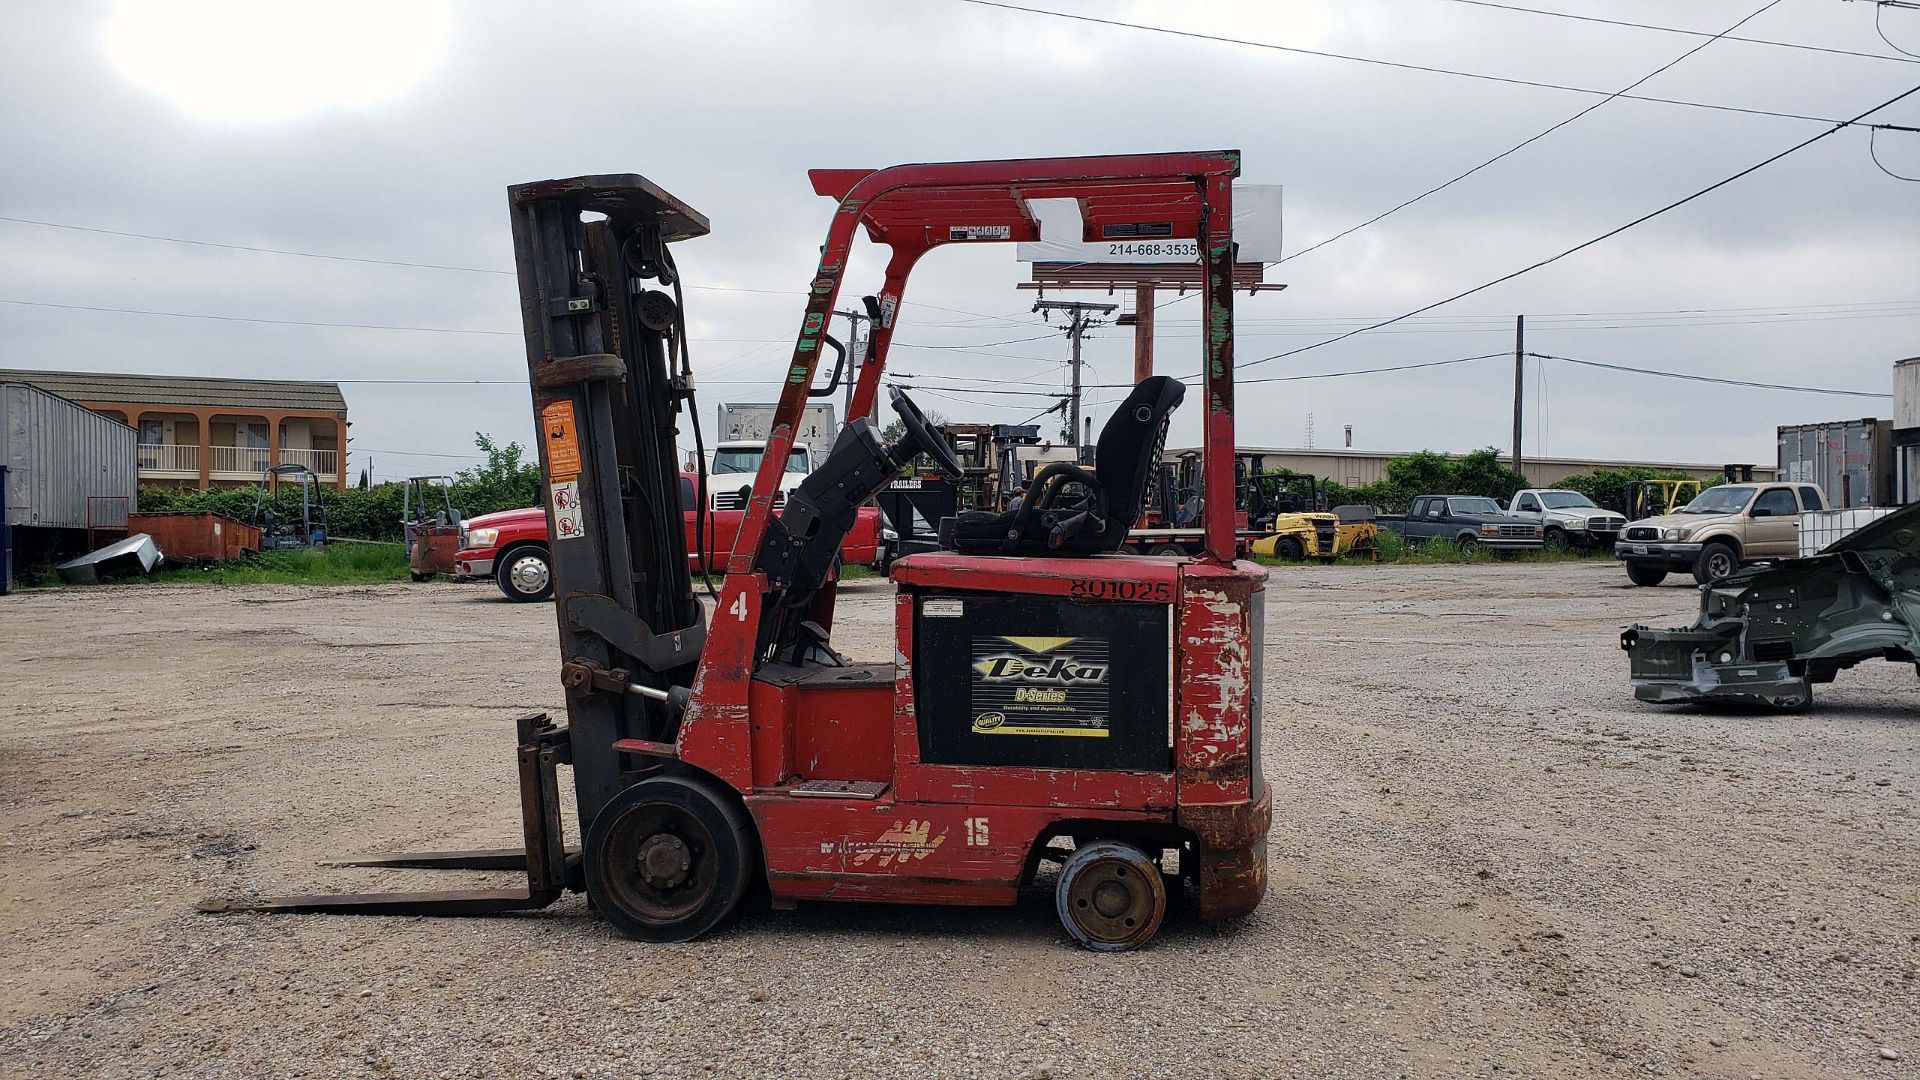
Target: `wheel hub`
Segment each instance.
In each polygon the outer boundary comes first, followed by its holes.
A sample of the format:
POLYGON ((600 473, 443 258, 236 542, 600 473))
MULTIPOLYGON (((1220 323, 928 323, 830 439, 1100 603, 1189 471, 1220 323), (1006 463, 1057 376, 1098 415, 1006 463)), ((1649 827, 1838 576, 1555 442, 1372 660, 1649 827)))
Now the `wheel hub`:
POLYGON ((528 558, 516 562, 509 574, 518 588, 525 592, 533 593, 545 588, 549 579, 549 570, 542 560, 528 558))
POLYGON ((1144 938, 1141 932, 1158 923, 1158 910, 1161 904, 1140 868, 1118 858, 1096 860, 1069 886, 1069 916, 1089 940, 1105 944, 1136 943, 1144 938))
POLYGON ((677 836, 661 832, 650 837, 642 844, 638 854, 638 868, 641 879, 654 889, 671 889, 686 882, 692 867, 692 854, 686 843, 677 836))
POLYGON ((1104 918, 1113 919, 1123 916, 1131 904, 1132 897, 1126 887, 1114 881, 1102 881, 1092 889, 1091 908, 1104 918))

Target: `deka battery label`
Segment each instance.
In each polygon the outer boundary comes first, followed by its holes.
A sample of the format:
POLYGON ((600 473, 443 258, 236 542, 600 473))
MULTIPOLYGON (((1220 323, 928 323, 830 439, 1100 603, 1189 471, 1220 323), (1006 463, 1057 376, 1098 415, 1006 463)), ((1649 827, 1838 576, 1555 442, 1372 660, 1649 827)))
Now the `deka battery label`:
POLYGON ((1109 735, 1111 708, 1109 640, 1099 637, 974 636, 971 641, 970 729, 977 734, 999 734, 1105 738, 1109 735))

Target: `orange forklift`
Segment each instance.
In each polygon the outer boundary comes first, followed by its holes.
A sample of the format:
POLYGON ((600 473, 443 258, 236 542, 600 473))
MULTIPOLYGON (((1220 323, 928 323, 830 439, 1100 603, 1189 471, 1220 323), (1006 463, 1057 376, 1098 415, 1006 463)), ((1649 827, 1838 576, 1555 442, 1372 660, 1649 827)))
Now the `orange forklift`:
POLYGON ((1196 241, 1204 266, 1199 377, 1207 488, 1234 490, 1232 203, 1237 151, 924 164, 811 172, 814 191, 836 203, 752 496, 708 618, 684 558, 675 434, 682 416, 703 453, 675 245, 709 232, 705 217, 639 175, 593 176, 516 185, 509 192, 523 321, 544 476, 568 725, 538 715, 518 721, 524 849, 375 855, 354 864, 524 870, 527 887, 492 891, 303 896, 210 902, 203 909, 467 916, 542 907, 572 889, 622 933, 647 941, 689 940, 719 925, 758 882, 777 907, 828 900, 1010 906, 1023 887, 1049 881, 1067 934, 1097 951, 1137 948, 1161 927, 1171 892, 1190 887, 1199 919, 1245 916, 1264 896, 1271 792, 1259 769, 1265 572, 1236 558, 1233 500, 1207 500, 1198 555, 1152 558, 1124 553, 1186 385, 1163 375, 1139 382, 1100 434, 1092 469, 1062 461, 1039 470, 1014 511, 965 511, 941 524, 941 549, 906 555, 892 565, 895 652, 889 663, 853 663, 832 646, 840 542, 861 507, 923 453, 951 479, 963 473, 952 449, 904 392, 889 388, 905 437, 887 444, 870 420, 912 267, 934 248, 1039 240, 1032 199, 1076 199, 1088 241, 1143 235, 1196 241), (849 421, 821 465, 782 501, 780 474, 808 398, 840 395, 843 364, 820 386, 823 352, 845 353, 827 334, 855 236, 861 232, 889 250, 868 357, 856 375, 849 421), (582 845, 564 847, 556 766, 570 764, 582 845))

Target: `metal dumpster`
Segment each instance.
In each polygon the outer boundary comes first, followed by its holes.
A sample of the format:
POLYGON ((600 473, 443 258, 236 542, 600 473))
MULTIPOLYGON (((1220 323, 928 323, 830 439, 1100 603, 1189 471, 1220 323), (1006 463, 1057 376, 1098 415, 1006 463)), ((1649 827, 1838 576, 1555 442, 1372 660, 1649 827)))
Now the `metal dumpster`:
POLYGON ((212 562, 228 561, 260 549, 261 533, 258 528, 215 512, 168 512, 164 513, 136 513, 128 516, 128 533, 149 533, 169 561, 198 560, 212 562))

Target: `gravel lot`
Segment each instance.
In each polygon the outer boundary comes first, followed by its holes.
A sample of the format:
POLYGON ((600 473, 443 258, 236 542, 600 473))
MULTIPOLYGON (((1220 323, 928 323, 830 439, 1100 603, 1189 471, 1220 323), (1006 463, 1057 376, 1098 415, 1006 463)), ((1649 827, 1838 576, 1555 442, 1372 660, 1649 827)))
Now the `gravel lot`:
MULTIPOLYGON (((395 847, 492 847, 517 837, 510 719, 530 709, 563 713, 550 608, 507 604, 490 586, 425 585, 352 589, 136 587, 34 592, 0 601, 0 817, 4 816, 0 1077, 429 1077, 853 1076, 994 1077, 1920 1076, 1920 698, 1912 670, 1877 662, 1843 674, 1806 715, 1700 712, 1635 704, 1615 638, 1628 621, 1688 622, 1692 588, 1628 589, 1613 565, 1307 567, 1276 571, 1269 591, 1265 773, 1276 786, 1271 888, 1264 906, 1238 926, 1213 930, 1176 918, 1146 951, 1103 957, 1068 946, 1042 893, 1012 911, 816 905, 785 914, 752 909, 721 935, 687 946, 649 947, 616 937, 574 896, 537 915, 479 920, 193 915, 197 899, 244 892, 509 884, 499 876, 315 868, 316 858, 395 847)), ((869 580, 844 595, 837 645, 861 660, 888 657, 889 586, 869 580)))

